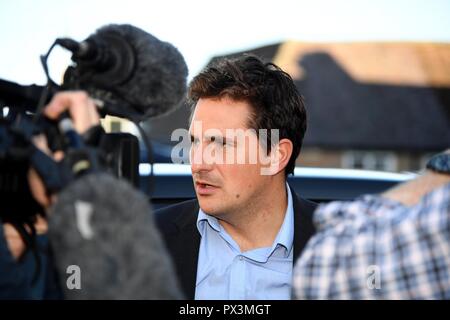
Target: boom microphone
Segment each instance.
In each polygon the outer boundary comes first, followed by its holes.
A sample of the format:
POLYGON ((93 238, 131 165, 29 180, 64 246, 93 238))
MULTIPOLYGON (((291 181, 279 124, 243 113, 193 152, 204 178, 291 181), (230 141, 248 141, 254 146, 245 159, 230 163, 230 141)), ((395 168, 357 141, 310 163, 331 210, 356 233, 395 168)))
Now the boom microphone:
POLYGON ((183 98, 186 91, 187 67, 183 58, 179 51, 171 43, 164 42, 136 27, 129 25, 116 25, 112 24, 101 28, 83 42, 79 43, 66 39, 61 39, 60 43, 73 52, 72 60, 77 63, 75 67, 69 67, 66 72, 64 82, 68 82, 69 86, 73 83, 78 84, 80 89, 86 90, 93 97, 117 106, 117 109, 110 110, 113 114, 137 120, 141 120, 163 114, 178 106, 183 98))
POLYGON ((52 208, 49 217, 49 236, 54 250, 55 262, 66 299, 178 299, 183 298, 176 278, 174 269, 153 220, 152 212, 145 196, 132 188, 129 184, 106 174, 89 174, 71 184, 58 195, 58 200, 52 208), (70 287, 69 272, 72 268, 79 268, 79 287, 70 287))
MULTIPOLYGON (((107 114, 126 118, 135 121, 141 121, 148 118, 166 114, 179 106, 186 92, 188 70, 184 59, 180 52, 170 43, 161 41, 152 35, 132 25, 122 25, 112 24, 100 28, 92 35, 80 43, 71 39, 65 38, 56 39, 56 43, 73 52, 72 59, 76 64, 67 68, 62 86, 63 90, 86 90, 90 96, 102 102, 103 107, 99 110, 102 115, 107 114)), ((21 86, 12 82, 0 80, 0 100, 12 107, 16 104, 21 107, 26 104, 36 107, 44 86, 21 86)), ((27 110, 34 111, 33 107, 27 110)), ((50 94, 56 93, 52 90, 50 94)))

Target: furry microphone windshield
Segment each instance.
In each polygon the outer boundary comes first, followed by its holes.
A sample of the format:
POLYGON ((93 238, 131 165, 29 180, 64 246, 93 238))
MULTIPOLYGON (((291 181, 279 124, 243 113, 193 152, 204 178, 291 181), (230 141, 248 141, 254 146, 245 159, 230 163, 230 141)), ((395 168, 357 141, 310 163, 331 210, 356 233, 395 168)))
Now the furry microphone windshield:
POLYGON ((188 69, 182 55, 172 44, 162 41, 140 29, 131 25, 113 25, 103 26, 84 41, 80 43, 72 42, 71 46, 65 46, 73 52, 72 60, 77 64, 68 68, 65 75, 64 86, 70 88, 76 87, 88 91, 91 96, 105 102, 105 113, 140 121, 167 113, 179 106, 186 93, 188 69))

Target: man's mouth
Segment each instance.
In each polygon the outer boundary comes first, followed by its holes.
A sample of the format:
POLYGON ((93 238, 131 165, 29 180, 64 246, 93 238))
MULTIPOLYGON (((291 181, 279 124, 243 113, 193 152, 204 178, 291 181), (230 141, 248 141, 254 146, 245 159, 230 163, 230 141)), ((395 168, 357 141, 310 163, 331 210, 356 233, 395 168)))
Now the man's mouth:
POLYGON ((219 187, 216 186, 207 182, 200 181, 196 181, 195 184, 195 188, 197 192, 197 194, 202 195, 209 195, 215 192, 219 187))
POLYGON ((201 183, 197 182, 196 184, 202 187, 216 187, 212 185, 207 183, 201 183))

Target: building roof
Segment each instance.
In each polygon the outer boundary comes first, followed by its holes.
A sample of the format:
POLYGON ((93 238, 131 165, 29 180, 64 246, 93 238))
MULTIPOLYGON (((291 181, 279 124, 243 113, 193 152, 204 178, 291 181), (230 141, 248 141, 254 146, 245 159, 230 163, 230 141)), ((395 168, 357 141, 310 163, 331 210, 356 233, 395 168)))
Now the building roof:
MULTIPOLYGON (((230 57, 246 53, 253 53, 268 61, 273 61, 293 77, 300 92, 305 98, 308 116, 308 127, 304 142, 304 146, 338 149, 355 149, 400 150, 415 152, 425 152, 442 150, 450 146, 450 44, 428 43, 308 43, 288 41, 283 43, 252 49, 225 56, 230 57)), ((181 119, 187 122, 188 109, 181 107, 172 117, 171 123, 180 123, 181 119)))

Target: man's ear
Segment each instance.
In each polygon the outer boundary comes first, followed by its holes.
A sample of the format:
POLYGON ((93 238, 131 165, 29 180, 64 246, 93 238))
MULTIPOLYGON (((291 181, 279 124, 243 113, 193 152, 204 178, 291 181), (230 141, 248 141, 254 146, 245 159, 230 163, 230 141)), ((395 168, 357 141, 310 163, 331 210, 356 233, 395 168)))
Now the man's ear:
POLYGON ((270 162, 267 167, 262 168, 262 175, 275 175, 284 170, 286 167, 291 157, 293 150, 293 146, 292 142, 288 139, 281 139, 276 145, 272 146, 271 151, 269 156, 270 162))

